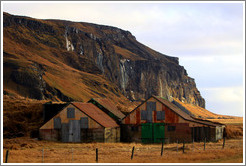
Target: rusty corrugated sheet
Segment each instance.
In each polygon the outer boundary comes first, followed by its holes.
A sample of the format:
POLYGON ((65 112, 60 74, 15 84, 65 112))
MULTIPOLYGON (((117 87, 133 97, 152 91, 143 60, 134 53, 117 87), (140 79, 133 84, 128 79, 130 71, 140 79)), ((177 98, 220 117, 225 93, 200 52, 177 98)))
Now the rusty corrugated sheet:
POLYGON ((105 98, 93 98, 93 99, 105 108, 116 116, 121 119, 123 119, 125 116, 122 112, 118 110, 114 103, 113 103, 109 100, 105 98))
POLYGON ((184 112, 179 108, 178 107, 167 100, 163 99, 162 97, 156 96, 151 96, 153 97, 157 100, 159 101, 168 107, 182 117, 186 120, 192 121, 198 123, 211 126, 218 126, 219 124, 214 123, 207 120, 199 120, 192 117, 184 112))
POLYGON ((105 113, 94 105, 90 103, 85 103, 75 102, 70 103, 72 104, 88 116, 100 124, 104 127, 119 127, 119 125, 105 113))

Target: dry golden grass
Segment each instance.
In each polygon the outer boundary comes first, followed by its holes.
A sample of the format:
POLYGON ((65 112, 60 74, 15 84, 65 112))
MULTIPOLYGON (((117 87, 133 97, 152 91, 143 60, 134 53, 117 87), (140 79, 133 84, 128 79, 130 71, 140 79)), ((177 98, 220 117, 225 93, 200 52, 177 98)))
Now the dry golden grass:
POLYGON ((2 157, 5 157, 7 148, 9 150, 9 157, 8 161, 11 163, 42 163, 42 150, 44 147, 44 163, 95 163, 95 149, 98 148, 99 159, 99 163, 210 163, 208 162, 217 163, 243 163, 243 139, 236 139, 226 140, 225 148, 222 150, 222 141, 215 143, 210 142, 206 144, 206 150, 204 151, 203 143, 194 143, 194 149, 192 144, 185 144, 185 153, 182 152, 182 144, 178 144, 178 153, 176 143, 164 145, 164 152, 162 157, 161 154, 161 144, 151 144, 129 143, 63 143, 44 141, 40 141, 28 138, 20 138, 16 139, 4 139, 4 152, 2 157), (132 146, 135 146, 134 156, 132 160, 131 159, 132 146))

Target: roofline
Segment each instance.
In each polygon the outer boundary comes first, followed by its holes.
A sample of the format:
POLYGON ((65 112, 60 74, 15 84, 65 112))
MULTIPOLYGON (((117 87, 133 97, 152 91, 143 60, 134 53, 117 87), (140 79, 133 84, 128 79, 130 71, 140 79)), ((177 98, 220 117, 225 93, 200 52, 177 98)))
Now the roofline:
POLYGON ((196 118, 197 117, 192 117, 193 119, 198 120, 209 122, 210 122, 220 125, 227 125, 219 122, 215 122, 204 119, 196 118))
MULTIPOLYGON (((122 121, 122 119, 116 115, 111 111, 99 102, 95 99, 97 98, 92 98, 88 101, 86 102, 89 103, 89 101, 93 100, 99 104, 105 109, 107 110, 114 115, 117 119, 112 118, 114 119, 112 120, 121 121, 122 121)), ((123 113, 121 114, 125 115, 123 113)), ((106 97, 105 99, 107 99, 106 97)), ((93 103, 92 102, 92 104, 93 104, 93 103)), ((99 107, 99 109, 100 109, 100 108, 99 107)), ((109 117, 110 117, 110 116, 109 115, 109 117)), ((126 116, 124 116, 124 117, 125 117, 126 116)))
MULTIPOLYGON (((96 120, 87 114, 82 110, 72 103, 70 103, 74 106, 86 115, 95 121, 100 125, 105 128, 107 127, 104 126, 96 120)), ((82 103, 85 104, 92 104, 90 103, 82 103)))
MULTIPOLYGON (((148 100, 152 97, 156 99, 156 100, 160 102, 166 106, 166 104, 165 104, 159 100, 156 96, 152 95, 144 101, 129 113, 125 116, 122 120, 124 119, 134 111, 142 105, 148 100)), ((182 116, 176 112, 174 111, 176 113, 184 119, 188 121, 189 121, 201 124, 211 126, 215 126, 216 127, 215 123, 214 125, 212 124, 207 124, 200 122, 195 121, 195 119, 189 115, 187 115, 194 119, 194 121, 192 120, 187 119, 182 116)), ((176 107, 175 104, 174 106, 176 107)), ((167 107, 170 109, 168 106, 167 107)), ((213 121, 212 123, 214 123, 213 121)))
MULTIPOLYGON (((63 107, 60 111, 49 120, 44 124, 39 128, 41 128, 47 123, 55 116, 65 109, 65 107, 69 106, 71 104, 75 107, 80 111, 84 113, 86 115, 92 119, 104 128, 108 128, 104 126, 96 120, 87 114, 82 110, 72 103, 75 103, 73 102, 67 102, 67 105, 63 107)), ((88 103, 82 103, 85 104, 90 104, 88 103)))
MULTIPOLYGON (((187 119, 181 115, 179 113, 175 112, 176 113, 184 119, 188 121, 189 121, 201 124, 211 126, 216 126, 214 127, 218 126, 216 124, 212 125, 214 124, 208 124, 200 122, 195 121, 196 119, 191 116, 187 114, 189 116, 193 119, 194 119, 194 121, 189 119, 187 119)), ((164 103, 159 100, 156 96, 152 95, 152 97, 153 97, 160 102, 165 105, 164 103)), ((173 105, 179 109, 176 105, 173 104, 173 105)), ((209 122, 214 123, 214 122, 206 120, 209 122)), ((168 106, 167 107, 170 109, 168 106)), ((182 111, 181 108, 180 110, 182 111)), ((199 120, 198 118, 197 120, 199 120)), ((206 121, 205 119, 204 121, 206 121)))
POLYGON ((145 100, 139 105, 126 115, 122 120, 122 121, 129 115, 138 108, 142 105, 148 100, 153 96, 151 96, 145 100))
MULTIPOLYGON (((123 116, 125 117, 121 118, 116 115, 111 111, 99 102, 98 103, 97 98, 91 98, 91 99, 87 101, 87 103, 92 100, 93 100, 99 104, 105 109, 112 113, 117 119, 112 119, 115 120, 122 122, 121 121, 126 117, 119 109, 118 111, 123 114, 123 116)), ((107 99, 108 100, 105 96, 103 99, 107 99)), ((99 97, 98 99, 100 99, 99 97)), ((99 109, 100 109, 100 108, 99 107, 99 109)))

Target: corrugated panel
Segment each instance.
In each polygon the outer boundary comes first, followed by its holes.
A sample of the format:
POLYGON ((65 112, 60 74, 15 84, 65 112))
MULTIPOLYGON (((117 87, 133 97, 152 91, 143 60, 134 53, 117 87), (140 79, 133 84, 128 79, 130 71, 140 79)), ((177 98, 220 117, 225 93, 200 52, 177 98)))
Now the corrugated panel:
POLYGON ((82 117, 80 120, 80 125, 82 129, 87 129, 88 127, 88 117, 82 117))
POLYGON ((68 137, 69 139, 68 135, 69 137, 69 127, 68 123, 62 123, 61 128, 61 132, 62 142, 67 142, 69 141, 68 137))
POLYGON ((153 139, 155 143, 159 143, 163 141, 164 141, 165 135, 165 127, 164 123, 153 123, 153 139))
POLYGON ((75 118, 75 108, 67 108, 67 118, 75 118))
POLYGON ((193 114, 180 104, 174 100, 171 102, 174 104, 178 107, 184 112, 189 115, 193 115, 193 114))
POLYGON ((156 111, 157 120, 165 120, 165 111, 156 111))
POLYGON ((143 110, 141 110, 141 120, 147 120, 147 111, 143 110))
POLYGON ((141 123, 140 114, 140 110, 138 108, 136 111, 136 124, 140 124, 141 123))
POLYGON ((203 120, 192 117, 186 113, 182 111, 182 110, 172 103, 167 100, 166 100, 161 97, 157 96, 152 96, 156 99, 169 108, 174 112, 178 114, 180 116, 187 120, 203 124, 211 126, 219 126, 224 124, 217 124, 207 120, 203 120))
POLYGON ((105 98, 93 98, 93 99, 105 108, 116 116, 120 119, 123 119, 125 116, 122 112, 117 109, 116 105, 109 100, 105 98))
POLYGON ((70 104, 72 104, 76 107, 81 111, 91 118, 104 127, 119 127, 119 125, 104 112, 97 107, 91 103, 86 103, 74 102, 70 104))
POLYGON ((145 123, 141 124, 141 138, 143 143, 151 143, 153 138, 152 133, 153 128, 152 127, 152 123, 145 123))
POLYGON ((152 111, 146 111, 147 113, 147 123, 151 123, 152 121, 152 111))
POLYGON ((80 128, 81 130, 80 125, 80 120, 70 120, 69 123, 69 140, 67 141, 72 142, 80 142, 80 128))
POLYGON ((59 117, 55 118, 53 118, 54 122, 54 129, 61 129, 61 118, 59 117))
POLYGON ((156 102, 147 102, 147 106, 146 107, 147 111, 155 111, 156 109, 156 102))

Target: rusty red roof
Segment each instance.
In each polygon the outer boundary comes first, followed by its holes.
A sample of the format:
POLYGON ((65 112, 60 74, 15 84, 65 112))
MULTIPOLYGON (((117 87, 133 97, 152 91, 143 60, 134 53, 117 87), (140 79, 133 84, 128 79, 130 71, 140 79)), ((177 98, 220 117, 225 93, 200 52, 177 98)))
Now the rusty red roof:
POLYGON ((119 125, 105 113, 97 107, 91 103, 72 102, 71 104, 72 104, 76 107, 81 111, 91 118, 104 127, 119 127, 119 125))
POLYGON ((125 116, 121 111, 120 112, 114 103, 113 103, 109 100, 105 98, 93 98, 93 99, 105 108, 116 116, 120 119, 123 119, 125 116))

